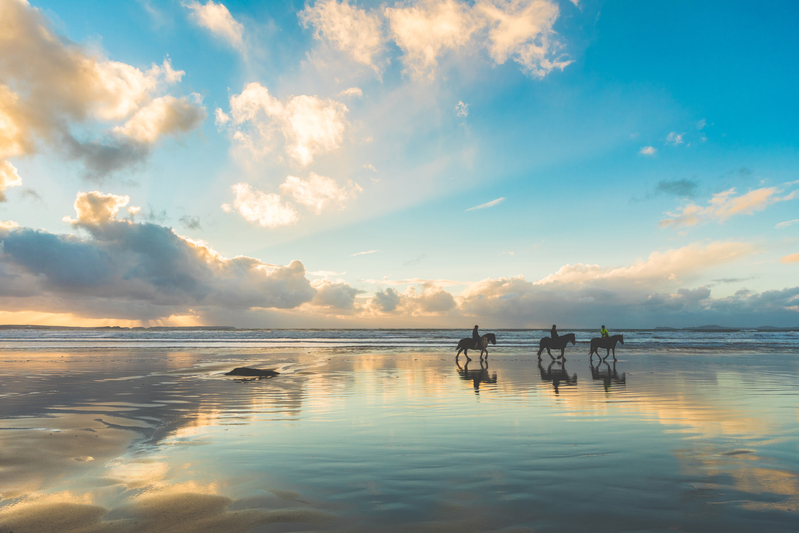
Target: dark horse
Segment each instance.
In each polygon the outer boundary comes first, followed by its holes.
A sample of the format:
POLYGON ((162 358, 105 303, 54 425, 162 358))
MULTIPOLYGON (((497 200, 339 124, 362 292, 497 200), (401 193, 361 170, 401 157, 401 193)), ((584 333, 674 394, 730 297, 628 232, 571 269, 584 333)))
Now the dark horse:
POLYGON ((591 348, 589 354, 592 358, 595 352, 599 358, 598 349, 604 347, 607 351, 605 358, 607 358, 612 349, 614 361, 616 360, 615 353, 615 348, 617 343, 624 344, 623 335, 615 335, 605 338, 592 338, 590 342, 591 348))
POLYGON ((573 333, 563 335, 559 335, 556 340, 553 341, 550 337, 545 337, 541 339, 539 345, 538 358, 540 361, 542 352, 546 349, 550 357, 554 360, 556 358, 551 355, 550 348, 555 349, 560 349, 562 354, 558 357, 564 357, 565 348, 569 341, 573 345, 577 344, 573 333))
MULTIPOLYGON (((457 346, 457 350, 456 361, 462 351, 467 359, 471 360, 468 356, 468 349, 476 349, 473 338, 465 338, 460 340, 457 346)), ((482 359, 484 351, 487 360, 488 353, 487 346, 489 341, 495 345, 496 343, 496 339, 495 334, 489 333, 482 336, 479 346, 480 348, 480 358, 482 359)))

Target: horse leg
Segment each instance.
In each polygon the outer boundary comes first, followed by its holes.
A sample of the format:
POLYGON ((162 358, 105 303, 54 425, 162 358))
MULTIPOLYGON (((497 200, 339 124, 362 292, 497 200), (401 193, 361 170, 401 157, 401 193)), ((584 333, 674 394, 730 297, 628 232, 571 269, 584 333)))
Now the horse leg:
POLYGON ((551 352, 549 347, 547 347, 547 351, 549 356, 550 356, 553 361, 555 360, 555 357, 552 356, 551 352))
POLYGON ((565 348, 562 348, 561 351, 561 355, 562 361, 565 361, 565 348))

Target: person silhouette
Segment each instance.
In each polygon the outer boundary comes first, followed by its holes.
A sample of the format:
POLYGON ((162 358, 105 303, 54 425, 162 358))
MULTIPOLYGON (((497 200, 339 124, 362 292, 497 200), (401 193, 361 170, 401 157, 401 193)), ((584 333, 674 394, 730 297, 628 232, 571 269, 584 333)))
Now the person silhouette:
POLYGON ((606 329, 604 324, 603 326, 602 324, 600 333, 602 338, 607 338, 609 337, 609 333, 607 329, 606 329))
POLYGON ((553 324, 552 328, 551 329, 551 338, 554 342, 558 337, 558 334, 556 329, 556 325, 553 324))
POLYGON ((474 345, 476 349, 480 348, 481 340, 482 340, 480 335, 478 331, 478 325, 475 325, 472 333, 472 337, 474 341, 474 345))

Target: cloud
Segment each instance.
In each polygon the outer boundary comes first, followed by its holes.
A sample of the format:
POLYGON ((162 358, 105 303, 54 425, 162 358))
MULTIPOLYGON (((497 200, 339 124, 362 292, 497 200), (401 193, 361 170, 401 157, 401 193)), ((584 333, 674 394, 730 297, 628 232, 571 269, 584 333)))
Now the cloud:
POLYGON ((468 108, 470 107, 468 105, 461 101, 460 101, 455 105, 455 110, 456 116, 461 117, 468 117, 469 112, 468 108))
POLYGON ((207 116, 205 110, 201 105, 202 100, 199 94, 193 93, 190 99, 186 97, 176 98, 169 95, 155 99, 146 106, 140 109, 122 126, 115 127, 114 132, 127 137, 140 143, 151 144, 157 141, 163 135, 174 135, 188 132, 200 126, 207 116))
POLYGON ((178 221, 187 229, 194 230, 198 230, 202 229, 200 221, 200 217, 196 216, 184 215, 178 221))
POLYGON ((782 229, 793 225, 799 223, 799 219, 794 219, 792 220, 786 221, 779 223, 775 225, 775 229, 782 229))
POLYGON ((80 316, 142 320, 147 321, 178 314, 199 313, 211 309, 248 310, 259 308, 293 309, 312 300, 317 292, 306 278, 303 264, 297 260, 286 266, 270 265, 249 257, 224 258, 204 243, 178 236, 171 229, 156 225, 116 219, 120 209, 129 203, 129 197, 92 191, 78 194, 75 203, 77 216, 71 223, 86 233, 88 238, 56 234, 24 228, 2 228, 0 232, 3 252, 0 256, 0 290, 3 294, 0 304, 3 310, 12 311, 23 309, 70 313, 80 316))
POLYGON ((677 146, 683 143, 683 139, 684 133, 677 134, 676 132, 670 132, 666 139, 666 144, 672 144, 673 146, 677 146))
POLYGON ((72 219, 65 216, 65 220, 76 226, 89 227, 104 225, 115 220, 121 208, 127 205, 130 201, 130 197, 126 195, 105 194, 98 191, 93 191, 86 193, 79 192, 73 205, 77 215, 77 219, 72 219))
POLYGON ((368 170, 369 170, 373 172, 377 172, 376 166, 375 168, 374 165, 370 164, 365 164, 361 167, 368 170))
POLYGON ((728 263, 752 254, 754 250, 751 245, 741 242, 713 242, 706 245, 694 244, 681 248, 668 250, 664 252, 652 252, 646 261, 640 261, 628 267, 604 268, 599 266, 580 263, 562 266, 558 271, 535 282, 536 285, 545 285, 557 283, 565 283, 579 285, 590 283, 608 283, 625 285, 631 282, 638 283, 646 282, 650 285, 663 282, 671 282, 685 276, 690 276, 716 266, 728 263))
MULTIPOLYGON (((25 2, 6 0, 0 3, 0 75, 0 191, 16 180, 16 171, 7 159, 35 153, 38 143, 65 150, 69 156, 84 160, 92 174, 105 174, 141 163, 149 153, 149 147, 126 138, 120 139, 111 129, 93 138, 78 139, 73 130, 80 129, 82 137, 87 137, 106 123, 126 120, 148 105, 168 87, 180 82, 183 72, 173 70, 169 60, 143 71, 131 65, 109 60, 55 35, 40 12, 25 2)), ((192 103, 197 114, 204 113, 199 103, 192 103)))
POLYGON ((703 130, 707 123, 705 119, 700 119, 696 124, 696 129, 698 130, 703 130))
POLYGON ((642 147, 639 151, 639 154, 645 155, 652 156, 657 152, 657 149, 651 146, 644 146, 646 147, 642 147))
POLYGON ((799 253, 795 253, 782 257, 779 262, 786 264, 795 263, 799 262, 799 253))
POLYGON ((366 65, 379 72, 379 68, 376 62, 376 58, 382 51, 384 47, 384 38, 381 28, 382 23, 378 15, 371 13, 352 5, 346 0, 339 2, 335 0, 318 1, 312 6, 306 5, 305 9, 297 15, 304 27, 313 27, 315 39, 324 40, 334 49, 348 54, 354 61, 366 65))
POLYGON ((709 287, 685 288, 653 287, 648 285, 628 284, 610 288, 589 284, 542 285, 527 281, 521 276, 508 278, 488 279, 471 285, 456 299, 460 316, 468 316, 506 328, 539 326, 554 323, 564 323, 571 327, 588 327, 606 323, 612 327, 651 327, 659 325, 693 326, 706 323, 717 323, 751 327, 765 324, 794 325, 799 309, 799 287, 760 293, 741 291, 728 298, 712 298, 709 287))
POLYGON ((698 186, 695 181, 684 179, 668 181, 660 181, 655 190, 655 194, 666 194, 679 197, 694 197, 698 186))
POLYGON ((445 52, 463 47, 471 40, 472 34, 480 28, 480 22, 467 4, 453 0, 426 0, 412 5, 395 4, 395 7, 386 7, 384 12, 389 24, 392 38, 404 53, 402 60, 412 77, 432 77, 438 62, 438 57, 445 52))
POLYGON ((558 6, 550 0, 480 0, 474 4, 457 0, 423 0, 416 2, 398 2, 383 8, 381 12, 368 12, 345 1, 326 0, 307 7, 299 14, 301 23, 306 27, 313 27, 315 37, 328 43, 332 48, 348 54, 353 60, 371 67, 379 74, 380 70, 377 59, 386 49, 386 41, 393 40, 402 53, 401 59, 408 74, 415 79, 433 79, 440 59, 447 54, 475 47, 485 49, 494 64, 504 64, 509 58, 520 64, 524 73, 540 79, 554 69, 562 70, 572 62, 557 55, 561 45, 553 28, 559 14, 558 6), (383 34, 384 20, 388 28, 388 35, 383 34))
POLYGON ((6 201, 5 190, 8 188, 18 186, 22 184, 22 181, 18 174, 16 169, 12 164, 7 161, 0 161, 0 202, 6 201))
POLYGON ((343 136, 347 123, 346 116, 349 110, 344 104, 333 100, 304 95, 291 97, 284 103, 271 95, 266 88, 258 83, 248 83, 240 95, 235 95, 230 98, 230 116, 219 109, 216 110, 216 121, 219 126, 232 126, 231 133, 233 139, 240 145, 259 157, 273 150, 275 133, 280 133, 285 141, 285 151, 290 158, 303 166, 310 165, 316 154, 329 152, 339 148, 343 140, 343 136))
POLYGON ((469 211, 488 208, 495 206, 504 201, 506 199, 503 197, 501 197, 486 203, 466 209, 465 211, 469 211))
POLYGON ((349 256, 352 257, 363 255, 366 255, 380 252, 380 250, 371 250, 369 251, 365 251, 352 254, 352 255, 349 256))
POLYGON ((308 181, 289 175, 280 187, 281 191, 284 195, 291 195, 297 203, 311 208, 316 214, 320 214, 327 206, 332 204, 337 205, 340 209, 344 208, 346 201, 354 197, 363 190, 358 184, 348 180, 348 187, 339 187, 335 180, 311 172, 308 181))
POLYGON ((553 69, 562 70, 573 62, 569 60, 563 61, 553 55, 559 47, 553 27, 559 15, 559 9, 555 3, 543 0, 522 1, 484 0, 475 4, 475 10, 484 15, 487 20, 488 30, 488 49, 490 57, 498 64, 502 64, 511 57, 522 66, 522 70, 533 77, 542 78, 553 69))
POLYGON ((233 204, 223 204, 222 208, 227 212, 235 210, 249 222, 258 224, 264 227, 273 228, 296 223, 298 219, 297 210, 290 204, 285 204, 279 194, 267 193, 253 189, 248 183, 239 183, 231 187, 235 195, 233 204))
POLYGON ((360 293, 365 292, 354 288, 343 282, 334 282, 325 279, 312 281, 312 285, 317 291, 312 301, 312 305, 319 307, 323 307, 340 310, 353 310, 355 307, 355 297, 360 293))
POLYGON ((360 88, 356 87, 351 87, 339 93, 339 96, 354 97, 360 97, 363 95, 363 91, 360 88))
POLYGON ((794 191, 784 196, 778 196, 782 191, 776 187, 769 187, 752 190, 742 195, 736 196, 736 189, 732 188, 713 195, 708 206, 704 207, 691 203, 674 213, 665 213, 671 218, 665 218, 659 222, 659 227, 670 227, 693 226, 710 221, 722 222, 735 215, 749 214, 766 209, 770 205, 779 202, 794 199, 799 191, 794 191))
POLYGON ((209 0, 205 5, 201 4, 196 1, 189 2, 182 5, 192 11, 191 18, 196 24, 209 30, 213 35, 222 40, 232 47, 240 51, 244 51, 243 33, 244 29, 242 24, 234 19, 225 5, 221 3, 214 3, 213 0, 209 0))
POLYGON ((395 290, 391 288, 386 289, 375 293, 368 305, 379 312, 390 313, 395 311, 400 303, 400 294, 395 290))

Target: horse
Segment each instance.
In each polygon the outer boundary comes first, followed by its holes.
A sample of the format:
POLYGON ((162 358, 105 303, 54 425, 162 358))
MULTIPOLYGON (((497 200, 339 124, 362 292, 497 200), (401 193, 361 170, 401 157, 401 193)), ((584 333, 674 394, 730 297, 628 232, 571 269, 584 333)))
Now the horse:
MULTIPOLYGON (((468 349, 476 349, 474 345, 474 338, 465 338, 460 340, 457 346, 456 362, 462 351, 468 360, 472 360, 468 357, 468 349)), ((481 336, 480 349, 481 347, 480 358, 483 359, 483 352, 485 352, 485 356, 487 360, 488 353, 487 346, 489 341, 495 345, 496 343, 496 339, 495 334, 491 333, 481 336)))
POLYGON ((611 350, 613 351, 613 357, 616 361, 615 352, 615 347, 618 342, 624 345, 623 335, 619 335, 603 338, 592 338, 590 342, 591 348, 589 354, 592 358, 595 352, 599 358, 598 348, 605 348, 607 351, 605 358, 610 354, 611 350))
POLYGON ((563 335, 559 335, 556 340, 553 341, 550 337, 545 337, 541 339, 539 345, 538 358, 540 361, 543 350, 546 349, 548 354, 553 360, 555 359, 551 354, 550 348, 561 350, 561 355, 558 357, 563 357, 565 361, 564 353, 566 345, 570 342, 574 345, 576 344, 575 335, 572 333, 563 335))

